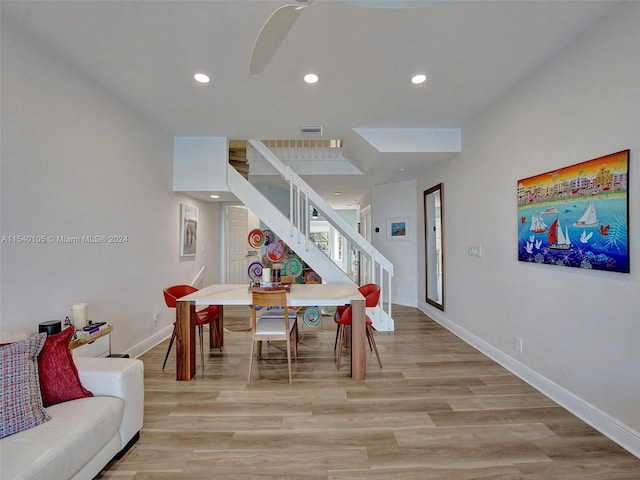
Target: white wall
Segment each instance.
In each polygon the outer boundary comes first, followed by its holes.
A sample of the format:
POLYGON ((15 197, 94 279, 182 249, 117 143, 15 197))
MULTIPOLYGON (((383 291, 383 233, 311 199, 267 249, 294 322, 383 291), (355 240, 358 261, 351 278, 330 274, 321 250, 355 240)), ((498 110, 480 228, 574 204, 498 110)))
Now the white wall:
POLYGON ((392 303, 416 307, 416 279, 418 274, 417 259, 417 239, 424 234, 423 213, 419 216, 415 200, 416 180, 373 186, 372 191, 372 225, 371 242, 394 266, 394 276, 392 280, 392 303), (387 219, 393 219, 407 216, 408 234, 407 240, 387 240, 387 219), (379 232, 374 231, 379 227, 379 232))
POLYGON ((178 192, 228 191, 226 170, 228 162, 228 141, 227 137, 211 136, 183 136, 173 138, 173 189, 178 192))
MULTIPOLYGON (((517 88, 463 130, 463 152, 452 161, 429 169, 418 183, 416 202, 421 205, 423 190, 442 180, 445 190, 446 280, 446 312, 442 314, 421 300, 420 308, 527 379, 640 456, 640 258, 637 254, 640 237, 640 169, 635 165, 640 147, 640 33, 640 2, 631 2, 617 7, 609 16, 570 45, 517 88), (631 148, 630 205, 631 274, 623 274, 517 262, 517 229, 516 180, 626 149, 631 148), (467 247, 482 244, 482 258, 468 256, 467 247), (515 353, 514 336, 523 338, 523 353, 515 353)), ((419 238, 420 266, 419 291, 424 290, 424 240, 419 238)))
POLYGON ((137 353, 168 332, 176 314, 165 306, 161 289, 175 283, 190 283, 202 266, 206 266, 204 283, 212 283, 218 276, 218 205, 196 202, 172 192, 172 137, 132 110, 3 17, 2 24, 2 123, 1 234, 5 239, 1 246, 1 277, 0 328, 5 331, 35 332, 42 321, 65 318, 74 302, 87 302, 90 320, 111 322, 115 327, 112 339, 114 351, 137 353), (179 258, 179 208, 182 201, 200 207, 198 253, 195 258, 179 258), (119 235, 127 238, 121 243, 65 244, 48 236, 119 235), (10 237, 19 235, 44 236, 47 243, 13 243, 10 237), (161 313, 159 324, 154 327, 151 320, 154 312, 161 313))

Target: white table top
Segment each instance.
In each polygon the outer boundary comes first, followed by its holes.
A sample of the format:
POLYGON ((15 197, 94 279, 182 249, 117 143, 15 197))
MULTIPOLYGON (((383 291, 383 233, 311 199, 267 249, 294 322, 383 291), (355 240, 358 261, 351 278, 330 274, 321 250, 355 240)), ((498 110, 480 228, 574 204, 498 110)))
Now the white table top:
MULTIPOLYGON (((287 301, 290 306, 331 306, 348 304, 353 300, 365 300, 355 284, 341 283, 333 283, 331 284, 293 284, 287 295, 287 301)), ((192 301, 196 305, 251 305, 252 301, 251 293, 247 284, 214 284, 181 298, 180 301, 192 301)))

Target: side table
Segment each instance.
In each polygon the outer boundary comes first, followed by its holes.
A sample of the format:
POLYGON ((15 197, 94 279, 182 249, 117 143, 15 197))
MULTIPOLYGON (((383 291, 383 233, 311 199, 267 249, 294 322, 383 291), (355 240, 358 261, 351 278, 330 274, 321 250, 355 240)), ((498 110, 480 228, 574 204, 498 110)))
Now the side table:
POLYGON ((100 330, 91 334, 75 339, 70 342, 70 348, 74 356, 91 357, 107 357, 111 355, 111 333, 113 329, 113 325, 104 325, 100 330))

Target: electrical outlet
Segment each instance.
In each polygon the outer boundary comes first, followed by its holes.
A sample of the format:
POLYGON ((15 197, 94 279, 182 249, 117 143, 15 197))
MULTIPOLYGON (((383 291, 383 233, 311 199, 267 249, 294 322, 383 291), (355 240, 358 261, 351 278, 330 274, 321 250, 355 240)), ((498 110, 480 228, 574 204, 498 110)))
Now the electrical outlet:
POLYGON ((521 353, 523 352, 523 341, 521 337, 516 336, 514 340, 514 347, 516 352, 521 353))
POLYGON ((470 256, 474 256, 481 257, 482 252, 480 244, 476 246, 474 246, 468 247, 468 255, 470 256))
POLYGON ((160 313, 156 313, 158 312, 154 313, 153 312, 152 319, 152 323, 154 327, 157 325, 160 317, 160 313))

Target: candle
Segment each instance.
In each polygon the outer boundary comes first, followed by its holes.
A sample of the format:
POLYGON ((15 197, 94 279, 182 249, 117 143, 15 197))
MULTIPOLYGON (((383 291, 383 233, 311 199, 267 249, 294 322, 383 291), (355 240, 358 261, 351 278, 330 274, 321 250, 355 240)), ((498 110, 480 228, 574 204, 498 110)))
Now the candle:
POLYGON ((87 324, 87 303, 78 303, 72 305, 71 313, 73 326, 77 329, 81 329, 83 327, 87 324))
POLYGON ((271 281, 271 269, 269 268, 263 268, 262 273, 262 282, 265 283, 270 283, 271 281))

